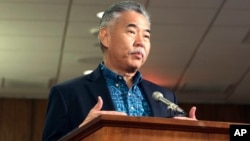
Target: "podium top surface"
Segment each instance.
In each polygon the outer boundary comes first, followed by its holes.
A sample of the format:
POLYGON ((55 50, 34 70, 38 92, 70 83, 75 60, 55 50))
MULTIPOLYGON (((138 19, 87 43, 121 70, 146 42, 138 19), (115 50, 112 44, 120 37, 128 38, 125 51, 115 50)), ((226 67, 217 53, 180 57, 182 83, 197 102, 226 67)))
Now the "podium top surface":
POLYGON ((230 122, 205 121, 201 120, 196 121, 190 120, 184 120, 169 118, 147 117, 137 117, 127 116, 107 115, 101 115, 99 116, 80 128, 74 130, 67 135, 60 139, 60 141, 63 141, 74 136, 81 134, 81 136, 87 136, 92 133, 102 128, 103 127, 111 127, 132 128, 144 129, 155 130, 169 130, 173 131, 194 132, 207 133, 220 134, 224 134, 228 135, 229 133, 230 122))

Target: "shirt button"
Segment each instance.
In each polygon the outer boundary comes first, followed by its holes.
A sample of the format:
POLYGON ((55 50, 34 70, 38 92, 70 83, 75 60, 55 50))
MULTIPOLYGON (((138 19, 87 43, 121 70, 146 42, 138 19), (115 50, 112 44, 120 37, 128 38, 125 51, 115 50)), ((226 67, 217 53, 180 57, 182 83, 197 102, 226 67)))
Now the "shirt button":
POLYGON ((121 76, 117 77, 121 80, 122 80, 122 77, 121 76))
POLYGON ((131 96, 130 92, 129 94, 128 92, 128 96, 131 96))
POLYGON ((119 87, 119 84, 117 83, 114 85, 117 87, 119 87))
POLYGON ((134 110, 134 107, 131 107, 132 110, 134 110))

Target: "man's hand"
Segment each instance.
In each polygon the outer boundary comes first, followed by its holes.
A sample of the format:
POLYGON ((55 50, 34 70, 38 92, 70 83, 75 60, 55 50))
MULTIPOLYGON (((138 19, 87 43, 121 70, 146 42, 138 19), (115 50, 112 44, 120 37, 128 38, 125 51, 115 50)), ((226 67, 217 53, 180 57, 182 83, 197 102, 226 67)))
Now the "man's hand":
POLYGON ((191 120, 197 120, 196 115, 196 107, 194 106, 190 109, 189 113, 189 117, 173 117, 176 119, 191 120))
POLYGON ((103 105, 103 101, 101 97, 99 95, 98 100, 97 104, 90 110, 90 111, 85 119, 79 126, 80 127, 81 127, 93 119, 97 117, 102 114, 118 115, 127 115, 127 114, 123 112, 111 111, 101 111, 101 109, 103 105))

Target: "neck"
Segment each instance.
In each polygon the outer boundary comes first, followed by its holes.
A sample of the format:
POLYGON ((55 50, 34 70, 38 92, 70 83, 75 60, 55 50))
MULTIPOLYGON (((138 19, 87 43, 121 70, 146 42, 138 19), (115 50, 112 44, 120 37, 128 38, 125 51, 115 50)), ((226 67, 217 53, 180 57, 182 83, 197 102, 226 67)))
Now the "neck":
POLYGON ((123 77, 128 87, 131 88, 133 84, 133 78, 134 74, 132 75, 128 74, 130 75, 125 75, 127 74, 123 75, 123 77))

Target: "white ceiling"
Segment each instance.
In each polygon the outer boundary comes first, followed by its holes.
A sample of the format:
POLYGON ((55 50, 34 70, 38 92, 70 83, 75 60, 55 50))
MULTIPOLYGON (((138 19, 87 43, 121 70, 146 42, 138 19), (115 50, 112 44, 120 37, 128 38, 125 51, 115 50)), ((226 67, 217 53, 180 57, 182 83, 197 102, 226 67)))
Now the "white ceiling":
MULTIPOLYGON (((171 88, 176 94, 180 102, 213 103, 233 103, 250 104, 250 9, 250 0, 137 0, 145 5, 151 16, 152 20, 152 47, 150 56, 147 62, 141 70, 145 79, 149 79, 165 87, 171 88)), ((47 98, 50 86, 56 83, 64 81, 82 75, 83 70, 95 69, 98 64, 101 60, 101 53, 96 36, 90 33, 90 30, 98 26, 99 20, 96 16, 96 13, 102 11, 110 5, 118 0, 7 0, 0 0, 0 97, 45 98, 47 98)))

